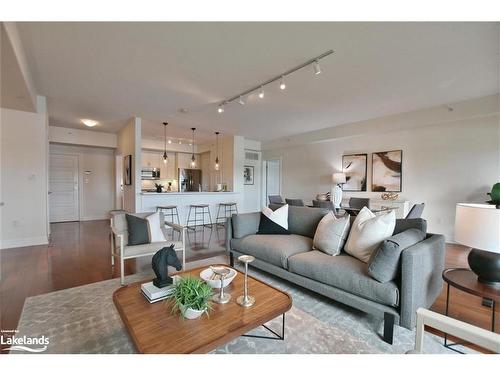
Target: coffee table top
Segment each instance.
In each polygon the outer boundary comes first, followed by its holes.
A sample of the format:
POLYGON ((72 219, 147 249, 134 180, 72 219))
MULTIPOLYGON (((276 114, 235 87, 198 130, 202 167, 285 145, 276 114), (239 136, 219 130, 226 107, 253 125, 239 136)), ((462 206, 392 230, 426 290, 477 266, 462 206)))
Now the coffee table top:
MULTIPOLYGON (((252 307, 246 308, 242 307, 236 303, 236 298, 243 294, 244 280, 244 274, 236 270, 237 274, 232 283, 223 290, 231 295, 231 301, 223 305, 213 303, 213 309, 208 317, 204 314, 200 319, 192 320, 185 319, 171 313, 171 306, 164 301, 151 304, 141 294, 141 284, 150 280, 131 284, 120 288, 114 292, 113 299, 119 313, 125 325, 139 352, 144 353, 206 353, 285 313, 292 307, 292 299, 290 295, 263 282, 249 276, 248 281, 249 294, 255 297, 256 301, 252 307)), ((178 275, 190 275, 198 277, 200 272, 207 267, 202 267, 195 269, 178 273, 178 275)))

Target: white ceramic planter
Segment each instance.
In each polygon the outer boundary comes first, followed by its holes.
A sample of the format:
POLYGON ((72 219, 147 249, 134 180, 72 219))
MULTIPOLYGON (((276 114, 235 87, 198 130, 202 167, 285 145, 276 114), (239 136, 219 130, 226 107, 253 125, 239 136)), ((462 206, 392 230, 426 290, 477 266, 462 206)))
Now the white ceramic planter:
POLYGON ((181 312, 183 316, 187 319, 196 319, 200 317, 205 311, 203 310, 197 310, 190 308, 185 308, 185 307, 181 305, 181 312))

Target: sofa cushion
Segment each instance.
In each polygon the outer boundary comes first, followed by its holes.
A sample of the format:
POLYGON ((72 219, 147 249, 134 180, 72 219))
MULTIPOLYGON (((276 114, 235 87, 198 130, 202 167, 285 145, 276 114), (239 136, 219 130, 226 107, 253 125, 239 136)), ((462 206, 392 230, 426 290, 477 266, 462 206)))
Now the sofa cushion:
POLYGON ((368 266, 363 262, 353 257, 346 254, 342 254, 334 257, 319 251, 314 250, 309 252, 299 254, 292 256, 288 259, 288 267, 289 271, 359 296, 385 305, 397 307, 399 303, 399 291, 397 285, 393 282, 381 283, 375 280, 369 275, 367 270, 368 266))
POLYGON ((313 241, 313 249, 319 250, 325 253, 335 256, 341 252, 349 232, 350 224, 349 215, 339 218, 334 215, 333 210, 323 217, 318 225, 313 241))
POLYGON ((259 227, 261 212, 251 212, 253 213, 233 214, 231 220, 233 232, 233 237, 239 239, 237 238, 242 238, 248 235, 255 234, 257 233, 259 227))
POLYGON ((318 208, 313 208, 297 206, 289 206, 288 223, 288 229, 291 233, 309 237, 313 238, 315 234, 318 225, 321 220, 329 211, 328 209, 318 208))
POLYGON ((415 218, 417 219, 396 219, 396 224, 394 230, 393 235, 400 233, 408 229, 417 229, 423 232, 423 233, 427 233, 427 222, 425 219, 419 218, 415 218))
POLYGON ((290 205, 286 204, 281 207, 275 210, 271 210, 270 208, 266 207, 265 206, 262 210, 261 219, 262 221, 262 214, 278 225, 282 227, 287 230, 288 230, 288 210, 289 206, 290 205))
POLYGON ((288 258, 293 255, 304 252, 309 252, 312 248, 312 239, 308 237, 299 235, 261 235, 257 234, 247 236, 241 239, 231 239, 231 248, 241 253, 252 255, 261 260, 286 269, 288 266, 288 258))
POLYGON ((392 236, 387 239, 373 252, 368 264, 368 272, 374 279, 384 283, 395 279, 398 274, 400 261, 401 252, 407 248, 425 239, 425 233, 417 229, 407 229, 407 230, 392 236))
POLYGON ((344 250, 349 254, 366 263, 368 262, 373 251, 375 251, 382 241, 386 239, 392 235, 394 230, 396 218, 394 210, 378 215, 373 214, 367 207, 363 207, 356 217, 352 225, 344 250))
POLYGON ((259 225, 259 229, 257 233, 257 234, 268 235, 289 235, 290 233, 288 230, 267 216, 262 211, 259 225))

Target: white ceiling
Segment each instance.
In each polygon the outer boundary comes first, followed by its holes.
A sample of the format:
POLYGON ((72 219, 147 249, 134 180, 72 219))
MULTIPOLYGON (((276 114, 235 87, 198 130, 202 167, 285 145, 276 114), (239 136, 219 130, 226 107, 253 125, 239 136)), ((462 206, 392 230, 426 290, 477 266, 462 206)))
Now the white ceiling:
POLYGON ((171 131, 189 139, 191 126, 201 129, 199 141, 210 138, 215 130, 261 140, 267 140, 366 119, 488 95, 499 92, 499 23, 120 23, 19 23, 18 27, 39 93, 48 97, 51 126, 82 127, 79 118, 93 118, 101 123, 92 130, 115 132, 133 115, 144 118, 143 132, 146 137, 162 136, 161 121, 169 120, 171 131), (314 76, 308 67, 288 77, 286 90, 282 93, 277 84, 267 88, 264 101, 251 94, 245 106, 230 105, 222 116, 216 112, 217 103, 330 49, 336 50, 334 54, 321 61, 322 75, 314 76), (181 113, 180 108, 188 108, 188 113, 181 113))

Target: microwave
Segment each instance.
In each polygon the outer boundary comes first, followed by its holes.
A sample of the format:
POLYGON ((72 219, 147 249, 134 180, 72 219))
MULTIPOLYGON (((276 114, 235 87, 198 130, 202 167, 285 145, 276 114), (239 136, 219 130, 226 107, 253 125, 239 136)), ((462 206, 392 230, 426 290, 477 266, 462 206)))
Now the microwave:
POLYGON ((141 170, 141 179, 146 180, 153 180, 160 179, 160 169, 158 168, 145 168, 141 170))

